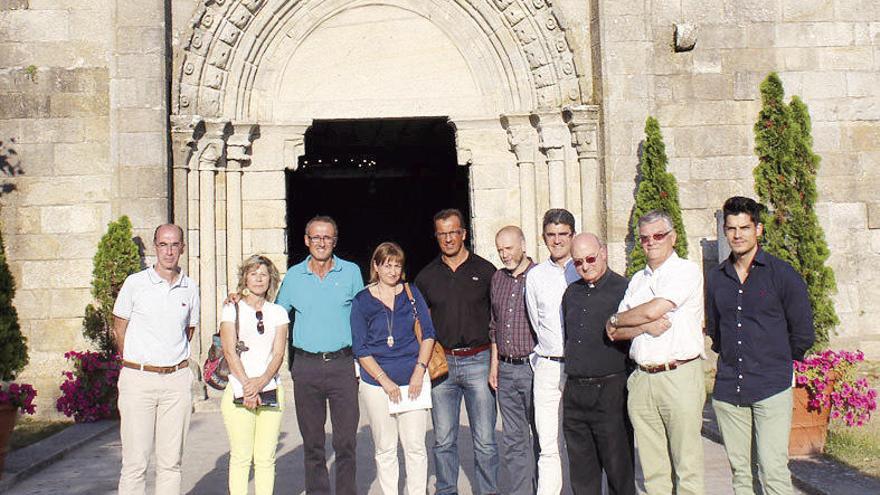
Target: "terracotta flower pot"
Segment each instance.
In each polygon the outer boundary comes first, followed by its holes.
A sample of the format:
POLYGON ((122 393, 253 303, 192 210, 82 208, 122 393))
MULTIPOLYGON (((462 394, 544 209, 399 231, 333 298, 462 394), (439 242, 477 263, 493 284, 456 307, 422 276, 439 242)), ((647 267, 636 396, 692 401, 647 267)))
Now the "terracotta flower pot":
POLYGON ((810 399, 806 387, 798 386, 793 390, 793 409, 789 447, 789 456, 801 456, 819 454, 823 452, 826 439, 830 413, 830 408, 826 407, 819 410, 811 410, 807 407, 810 399))
POLYGON ((9 447, 9 443, 11 436, 17 417, 18 410, 10 405, 4 404, 0 406, 0 478, 2 478, 3 469, 7 452, 9 447))

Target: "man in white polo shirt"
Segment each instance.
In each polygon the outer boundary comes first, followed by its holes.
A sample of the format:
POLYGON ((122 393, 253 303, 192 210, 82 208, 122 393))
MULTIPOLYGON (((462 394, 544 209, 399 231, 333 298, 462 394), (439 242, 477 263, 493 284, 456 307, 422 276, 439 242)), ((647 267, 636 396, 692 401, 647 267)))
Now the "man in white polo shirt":
POLYGON ((156 495, 179 494, 181 490, 181 460, 192 409, 191 387, 193 376, 187 365, 190 354, 190 340, 199 321, 199 292, 196 283, 181 272, 178 262, 184 245, 182 228, 172 224, 164 224, 156 229, 153 240, 157 259, 153 266, 131 275, 126 279, 114 305, 114 334, 119 355, 124 359, 118 383, 119 395, 118 404, 121 420, 122 466, 118 490, 120 494, 133 495, 145 494, 146 469, 155 444, 156 450, 156 495))
POLYGON ((654 210, 638 219, 639 241, 646 252, 647 266, 632 277, 618 311, 607 321, 606 330, 610 340, 632 340, 630 356, 638 366, 628 379, 628 413, 634 428, 639 457, 645 478, 645 489, 649 495, 695 495, 705 493, 703 480, 702 411, 706 396, 702 360, 705 356, 702 328, 704 311, 702 269, 695 263, 678 257, 674 250, 676 235, 672 221, 667 213, 654 210))
POLYGON ((562 298, 568 285, 580 278, 571 260, 571 242, 575 232, 575 220, 572 214, 564 209, 549 209, 543 217, 543 237, 550 254, 549 258, 532 269, 526 279, 526 304, 529 319, 536 333, 537 341, 531 360, 534 372, 533 385, 533 398, 536 432, 540 449, 537 464, 537 495, 559 495, 563 488, 563 476, 559 445, 560 406, 564 381, 564 339, 561 306, 562 298))

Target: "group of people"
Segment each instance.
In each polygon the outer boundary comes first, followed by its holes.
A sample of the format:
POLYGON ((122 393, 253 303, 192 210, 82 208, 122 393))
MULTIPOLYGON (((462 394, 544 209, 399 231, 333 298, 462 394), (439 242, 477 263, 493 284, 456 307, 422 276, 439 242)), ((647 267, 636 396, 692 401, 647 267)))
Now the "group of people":
MULTIPOLYGON (((325 425, 329 409, 335 458, 335 494, 356 494, 356 436, 361 404, 370 424, 381 493, 398 493, 398 441, 403 448, 407 494, 426 494, 429 461, 425 438, 430 413, 434 434, 433 454, 437 495, 457 494, 459 466, 458 433, 463 398, 473 440, 475 494, 559 494, 564 489, 560 442, 567 447, 572 492, 601 495, 604 481, 609 494, 635 494, 635 442, 648 494, 703 494, 702 412, 706 396, 704 326, 719 357, 713 401, 738 495, 760 488, 767 494, 792 493, 786 457, 791 417, 792 359, 801 359, 815 338, 805 283, 790 265, 760 249, 760 205, 748 198, 733 197, 724 202, 724 232, 732 251, 729 259, 709 270, 705 287, 702 267, 675 254, 676 231, 668 213, 652 210, 638 220, 638 239, 648 263, 629 280, 608 268, 606 244, 596 234, 576 232, 574 215, 563 209, 551 209, 543 216, 542 235, 551 256, 537 265, 527 254, 524 234, 517 226, 502 227, 494 238, 502 269, 467 249, 463 214, 453 209, 439 211, 432 220, 440 255, 421 270, 410 285, 404 272, 405 253, 397 243, 385 242, 374 249, 366 288, 357 265, 333 255, 339 233, 333 218, 320 215, 307 222, 304 239, 310 255, 281 278, 271 260, 255 254, 242 264, 237 289, 222 308, 220 335, 231 373, 221 407, 230 443, 229 493, 245 494, 252 464, 256 494, 272 493, 284 395, 278 376, 290 338, 294 405, 303 442, 306 494, 331 494, 325 449, 325 425), (428 373, 435 345, 441 346, 449 372, 432 380, 428 373), (495 423, 500 410, 504 460, 499 459, 495 423), (499 489, 499 469, 506 468, 510 487, 499 489)), ((114 308, 116 341, 124 364, 118 385, 123 459, 119 493, 144 494, 147 463, 155 444, 157 494, 180 493, 181 459, 191 411, 192 373, 188 369, 189 342, 199 317, 198 289, 177 265, 184 243, 181 228, 168 224, 155 229, 156 264, 126 279, 114 308)))

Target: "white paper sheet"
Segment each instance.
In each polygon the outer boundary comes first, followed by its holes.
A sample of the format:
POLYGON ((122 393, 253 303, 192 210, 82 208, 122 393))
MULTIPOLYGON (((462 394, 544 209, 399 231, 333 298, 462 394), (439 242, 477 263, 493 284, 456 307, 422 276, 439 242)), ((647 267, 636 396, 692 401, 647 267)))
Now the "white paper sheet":
POLYGON ((408 393, 409 385, 400 386, 401 399, 399 403, 394 403, 388 398, 388 402, 389 414, 396 414, 409 411, 421 409, 432 409, 431 390, 431 384, 429 375, 426 371, 423 378, 422 388, 419 395, 416 399, 411 400, 408 393))

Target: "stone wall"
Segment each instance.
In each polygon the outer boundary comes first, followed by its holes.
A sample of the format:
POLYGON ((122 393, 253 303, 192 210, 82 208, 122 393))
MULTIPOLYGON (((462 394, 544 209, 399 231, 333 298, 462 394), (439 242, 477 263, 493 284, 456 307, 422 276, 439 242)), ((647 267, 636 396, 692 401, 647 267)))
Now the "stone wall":
POLYGON ((609 234, 614 267, 624 267, 626 228, 633 202, 639 148, 646 116, 653 115, 659 119, 667 147, 671 171, 678 177, 692 260, 703 260, 707 268, 717 260, 714 212, 730 194, 754 195, 752 171, 756 163, 752 127, 760 107, 758 85, 770 70, 780 72, 788 95, 799 95, 810 107, 816 151, 823 158, 819 174, 819 216, 832 252, 830 263, 837 275, 839 292, 835 299, 841 323, 835 343, 860 346, 873 358, 880 358, 880 331, 877 327, 880 272, 870 268, 880 262, 880 214, 877 191, 880 181, 880 11, 875 2, 846 0, 698 0, 664 0, 645 2, 595 1, 601 33, 601 66, 605 129, 605 151, 609 197, 609 234), (673 52, 673 23, 692 23, 698 30, 696 47, 691 52, 673 52))
POLYGON ((18 155, 24 175, 6 181, 16 189, 2 198, 0 221, 18 290, 15 302, 29 346, 30 364, 19 378, 38 388, 38 414, 53 415, 66 350, 86 348, 81 332, 83 308, 92 300, 89 293, 93 254, 108 222, 124 213, 132 218, 137 234, 149 242, 153 226, 166 218, 164 121, 166 117, 163 65, 164 44, 163 1, 119 2, 124 15, 118 14, 115 0, 0 0, 0 140, 10 142, 18 155))

